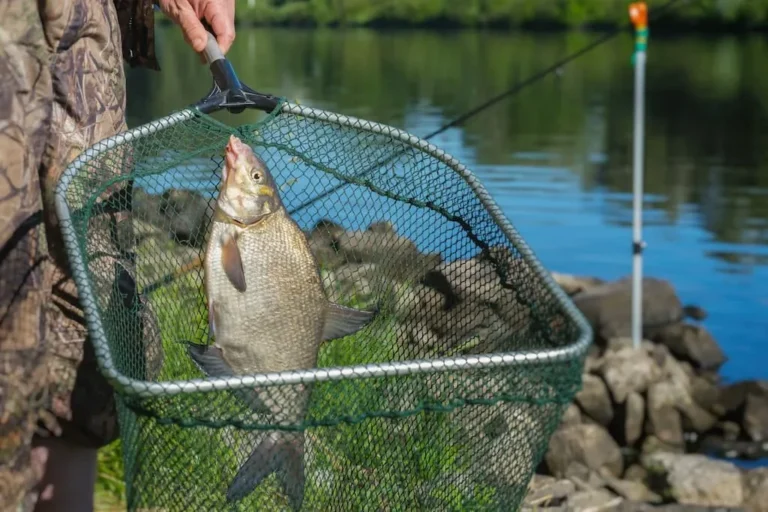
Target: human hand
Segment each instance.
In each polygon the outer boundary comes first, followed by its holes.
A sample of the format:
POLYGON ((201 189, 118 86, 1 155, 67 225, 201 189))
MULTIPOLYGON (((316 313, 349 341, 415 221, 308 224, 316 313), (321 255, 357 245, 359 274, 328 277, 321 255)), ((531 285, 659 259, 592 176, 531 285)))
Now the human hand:
POLYGON ((226 54, 235 38, 234 17, 234 0, 158 0, 158 4, 162 11, 180 26, 186 41, 196 52, 201 53, 205 48, 208 36, 205 28, 200 20, 207 21, 223 53, 226 54))

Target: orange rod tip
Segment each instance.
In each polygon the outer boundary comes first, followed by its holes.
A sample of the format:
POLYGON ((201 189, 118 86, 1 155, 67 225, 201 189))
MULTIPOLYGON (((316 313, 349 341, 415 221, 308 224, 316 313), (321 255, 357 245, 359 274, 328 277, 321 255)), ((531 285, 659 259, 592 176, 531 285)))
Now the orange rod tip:
POLYGON ((629 5, 629 10, 630 18, 632 22, 636 29, 643 28, 647 27, 647 6, 645 2, 634 2, 629 5))

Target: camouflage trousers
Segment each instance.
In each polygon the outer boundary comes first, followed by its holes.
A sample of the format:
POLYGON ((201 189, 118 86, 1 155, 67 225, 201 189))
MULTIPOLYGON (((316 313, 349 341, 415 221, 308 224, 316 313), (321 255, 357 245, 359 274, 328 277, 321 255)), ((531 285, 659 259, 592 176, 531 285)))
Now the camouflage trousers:
POLYGON ((53 191, 63 170, 80 152, 99 140, 124 130, 125 82, 121 51, 121 34, 112 0, 0 0, 0 503, 12 510, 25 502, 34 502, 32 489, 42 476, 42 462, 32 449, 33 436, 60 435, 71 443, 98 448, 111 442, 118 436, 113 391, 98 371, 58 229, 53 202, 53 191))

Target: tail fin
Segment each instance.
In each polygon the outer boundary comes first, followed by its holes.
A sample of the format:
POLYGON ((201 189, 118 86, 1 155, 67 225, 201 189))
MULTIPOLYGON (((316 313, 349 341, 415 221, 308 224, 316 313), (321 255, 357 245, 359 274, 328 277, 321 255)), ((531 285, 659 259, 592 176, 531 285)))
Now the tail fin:
POLYGON ((274 472, 278 473, 284 489, 293 510, 299 510, 303 502, 305 481, 304 466, 304 432, 273 432, 261 441, 240 469, 227 490, 227 500, 231 502, 240 500, 252 492, 261 482, 265 478, 274 472))

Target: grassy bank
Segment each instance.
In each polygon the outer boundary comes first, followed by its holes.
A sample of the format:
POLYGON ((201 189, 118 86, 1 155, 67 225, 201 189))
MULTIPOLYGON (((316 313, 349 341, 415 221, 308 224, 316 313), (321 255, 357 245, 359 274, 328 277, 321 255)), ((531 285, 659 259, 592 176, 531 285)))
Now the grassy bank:
MULTIPOLYGON (((529 29, 603 29, 627 24, 629 1, 623 0, 435 0, 245 0, 238 3, 236 17, 240 24, 331 26, 447 26, 470 27, 488 26, 529 29)), ((768 0, 679 0, 674 6, 650 24, 657 29, 688 30, 725 30, 729 31, 762 30, 768 28, 768 0)), ((654 9, 666 4, 668 0, 651 0, 647 2, 652 17, 654 9)))
MULTIPOLYGON (((313 510, 328 510, 342 503, 355 511, 374 501, 386 500, 385 507, 416 509, 427 503, 436 508, 458 512, 494 508, 501 499, 521 498, 532 463, 521 455, 507 471, 519 480, 516 489, 498 488, 493 483, 468 485, 460 480, 477 472, 486 444, 469 435, 472 416, 483 406, 469 406, 455 417, 465 418, 459 423, 446 414, 403 414, 395 420, 372 417, 362 421, 365 412, 409 407, 440 393, 450 396, 449 392, 465 375, 459 374, 439 385, 436 381, 402 376, 394 386, 391 378, 316 384, 309 415, 320 424, 329 418, 345 418, 350 421, 331 421, 328 426, 315 426, 306 434, 312 445, 312 456, 308 458, 307 507, 313 510), (433 389, 426 389, 424 383, 431 382, 433 389)), ((135 476, 138 508, 158 507, 162 510, 172 510, 164 500, 170 486, 182 502, 171 506, 224 508, 223 489, 230 481, 238 444, 247 440, 247 433, 226 432, 221 428, 199 427, 192 428, 149 423, 143 432, 122 432, 134 445, 146 443, 144 436, 151 433, 153 449, 129 456, 131 466, 144 466, 135 476), (222 463, 233 467, 222 470, 222 463)), ((205 304, 195 300, 203 294, 195 274, 189 274, 170 285, 153 292, 151 299, 157 315, 166 360, 158 380, 187 378, 198 374, 178 343, 179 338, 200 341, 199 323, 205 322, 205 304)), ((368 330, 322 346, 317 366, 324 367, 389 361, 399 350, 395 320, 385 315, 372 323, 368 330)), ((96 496, 98 512, 113 511, 125 506, 124 467, 120 441, 100 451, 96 496)), ((241 505, 247 509, 278 510, 286 505, 273 475, 241 505)), ((345 292, 338 302, 351 307, 371 309, 373 296, 355 291, 345 292)), ((515 414, 527 414, 528 405, 518 405, 515 414)), ((168 409, 174 409, 175 399, 162 400, 168 409)), ((210 411, 223 415, 221 404, 210 411)), ((487 437, 497 443, 495 434, 487 437)), ((500 406, 492 411, 500 415, 500 406)), ((532 454, 516 448, 528 457, 532 454)))

